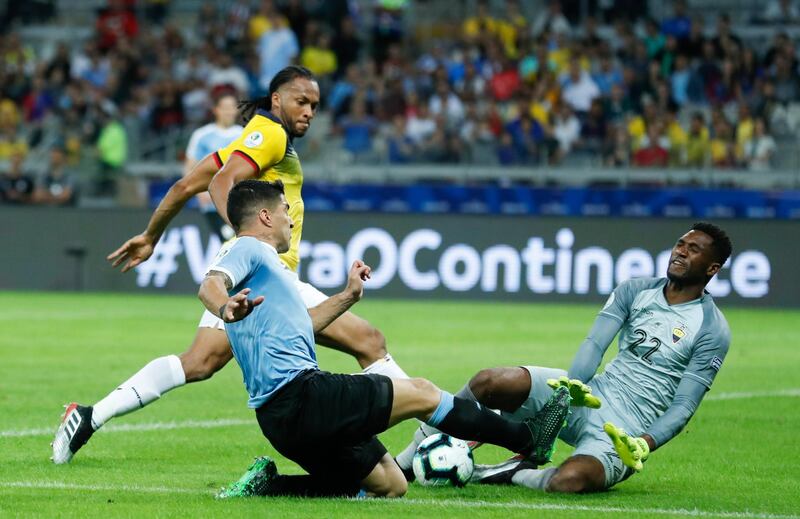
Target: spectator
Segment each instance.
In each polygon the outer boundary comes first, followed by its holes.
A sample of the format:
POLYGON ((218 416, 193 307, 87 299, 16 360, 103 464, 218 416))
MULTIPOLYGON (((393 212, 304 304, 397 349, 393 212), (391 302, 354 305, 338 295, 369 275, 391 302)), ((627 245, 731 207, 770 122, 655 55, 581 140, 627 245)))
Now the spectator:
POLYGON ((745 103, 740 103, 738 109, 738 117, 735 130, 736 153, 737 159, 741 160, 743 156, 745 143, 751 140, 753 136, 755 124, 750 112, 749 106, 745 103))
POLYGON ((248 37, 251 41, 256 42, 260 39, 263 34, 272 28, 272 24, 271 20, 276 14, 276 9, 272 0, 261 0, 259 4, 258 9, 248 20, 248 30, 247 28, 248 37))
POLYGON ((59 144, 50 149, 50 159, 47 169, 37 185, 33 195, 33 201, 38 204, 63 206, 68 205, 73 205, 75 201, 75 184, 73 178, 65 172, 66 164, 66 155, 63 146, 59 144))
POLYGON ((744 159, 749 169, 755 171, 766 171, 771 169, 771 160, 777 149, 775 141, 771 135, 767 132, 766 123, 762 118, 756 118, 754 125, 754 129, 753 136, 744 144, 744 159))
POLYGON ((612 55, 607 54, 601 56, 599 64, 596 71, 592 74, 592 78, 599 90, 601 96, 606 97, 610 96, 612 87, 616 85, 620 87, 623 83, 622 69, 614 62, 612 55))
POLYGON ((28 151, 28 145, 26 140, 19 131, 21 118, 19 111, 14 103, 8 99, 3 99, 0 103, 0 160, 8 160, 15 156, 20 156, 24 157, 28 151))
POLYGON ((652 60, 660 54, 664 47, 666 42, 666 38, 660 31, 658 23, 653 19, 648 19, 645 25, 646 35, 644 39, 644 43, 647 51, 647 57, 652 60))
POLYGON ((543 143, 545 135, 542 126, 534 119, 530 115, 527 111, 521 111, 520 116, 507 124, 505 130, 511 136, 515 152, 514 154, 518 161, 522 163, 526 163, 535 164, 539 162, 539 146, 543 143))
POLYGON ((560 163, 564 158, 572 149, 575 144, 579 141, 581 132, 581 125, 578 119, 573 112, 569 104, 562 103, 556 107, 553 126, 553 136, 558 143, 558 148, 554 156, 555 163, 560 163))
POLYGON ((323 31, 317 37, 315 44, 306 46, 303 50, 300 56, 300 60, 301 64, 313 72, 320 80, 324 80, 335 73, 337 69, 337 57, 333 50, 331 50, 331 38, 329 34, 323 31))
POLYGON ((431 115, 427 103, 420 103, 416 108, 416 112, 409 116, 407 120, 405 134, 415 145, 420 146, 428 139, 432 136, 436 129, 436 121, 431 115))
POLYGON ((560 1, 556 0, 551 0, 546 10, 541 11, 531 26, 531 31, 534 36, 538 36, 545 32, 557 34, 565 34, 571 32, 571 27, 569 22, 562 12, 562 7, 560 1))
POLYGON ((670 75, 670 83, 672 96, 672 100, 679 106, 683 106, 689 102, 689 86, 691 78, 691 70, 689 67, 689 61, 686 55, 680 54, 676 56, 674 69, 670 75))
POLYGON ((10 158, 10 165, 9 172, 5 175, 0 177, 0 200, 10 204, 26 204, 31 202, 34 189, 34 179, 23 171, 25 155, 19 152, 15 152, 10 158))
POLYGON ((388 162, 392 164, 405 164, 413 161, 415 157, 415 150, 413 141, 406 135, 405 130, 406 123, 405 118, 401 115, 397 115, 392 118, 389 134, 386 139, 387 145, 387 154, 388 162))
POLYGON ((670 166, 682 166, 686 163, 687 157, 687 149, 688 137, 685 131, 678 121, 677 107, 671 105, 664 114, 664 132, 668 143, 669 159, 670 166))
MULTIPOLYGON (((289 27, 295 35, 298 41, 302 42, 306 41, 307 35, 306 30, 309 25, 310 17, 305 5, 307 3, 302 0, 289 0, 286 2, 282 2, 281 13, 287 21, 289 27)), ((317 13, 317 16, 329 22, 334 28, 341 23, 335 17, 329 18, 324 16, 324 13, 317 13)))
POLYGON ((742 44, 742 40, 732 32, 732 24, 730 14, 722 12, 717 19, 717 35, 712 41, 714 45, 717 58, 723 58, 727 57, 732 58, 740 54, 742 44))
POLYGON ((701 112, 696 112, 691 116, 690 129, 687 137, 686 148, 686 166, 696 168, 703 168, 708 165, 710 157, 710 147, 709 132, 706 126, 704 117, 701 112))
POLYGON ((101 196, 107 196, 116 194, 116 183, 117 177, 122 171, 127 159, 128 147, 128 141, 126 131, 118 119, 116 107, 108 101, 104 101, 101 105, 101 128, 96 143, 99 162, 99 174, 95 186, 95 194, 101 196))
POLYGON ((337 74, 341 74, 344 71, 352 64, 356 63, 358 59, 360 50, 363 44, 356 31, 356 25, 354 20, 351 16, 347 16, 342 19, 339 30, 333 40, 332 48, 335 50, 338 67, 337 74))
POLYGON ((580 59, 576 57, 570 61, 569 72, 563 75, 561 79, 562 98, 571 108, 580 114, 585 114, 589 109, 593 100, 600 96, 600 91, 595 82, 591 79, 590 75, 581 69, 580 59))
POLYGON ((800 19, 800 10, 794 0, 770 0, 760 18, 769 23, 778 24, 789 24, 798 22, 800 19))
POLYGON ((604 162, 606 166, 615 167, 624 167, 629 165, 630 161, 630 153, 631 145, 629 141, 627 128, 622 124, 616 124, 612 130, 612 138, 608 143, 608 147, 604 155, 604 162))
POLYGON ((709 145, 710 156, 712 165, 717 168, 728 168, 732 167, 736 164, 735 151, 735 146, 733 142, 733 133, 729 124, 722 115, 713 120, 713 124, 714 133, 709 145))
POLYGON ((661 133, 661 128, 656 124, 648 126, 647 133, 647 138, 643 146, 633 155, 633 165, 636 167, 645 167, 643 168, 658 167, 663 168, 667 166, 669 161, 669 152, 661 143, 662 138, 661 133))
POLYGON ((212 66, 207 79, 207 86, 211 89, 227 85, 233 86, 241 96, 249 93, 249 81, 246 72, 240 67, 234 63, 230 54, 226 52, 217 52, 215 62, 212 66))
POLYGON ((581 126, 581 148, 599 155, 606 146, 606 142, 608 135, 608 124, 604 110, 602 101, 598 99, 593 100, 589 111, 581 126))
POLYGON ((366 111, 366 104, 363 98, 357 96, 354 100, 349 114, 341 119, 338 126, 338 130, 343 136, 344 140, 343 144, 345 149, 352 154, 354 160, 358 160, 373 150, 373 135, 377 129, 377 123, 374 118, 368 115, 366 111))
POLYGON ((138 23, 135 14, 132 9, 125 4, 125 0, 109 0, 109 4, 107 8, 100 10, 96 23, 96 28, 98 40, 98 48, 102 51, 107 51, 114 47, 121 38, 134 38, 138 33, 138 23))
POLYGON ((273 14, 270 20, 272 27, 261 35, 257 47, 261 62, 259 81, 259 86, 266 91, 270 82, 276 73, 290 64, 300 51, 297 38, 284 19, 276 14, 273 14))
POLYGON ((704 23, 702 18, 699 17, 692 20, 690 31, 687 37, 679 42, 679 53, 686 55, 691 60, 700 58, 703 54, 703 50, 706 39, 704 32, 704 23))
POLYGON ((456 126, 463 120, 465 112, 464 106, 460 98, 451 89, 449 85, 446 81, 440 81, 437 85, 435 94, 430 98, 429 103, 430 113, 435 117, 444 116, 449 129, 456 126))
POLYGON ((673 5, 673 16, 663 21, 661 25, 661 32, 667 36, 673 36, 678 40, 683 40, 688 38, 691 32, 692 21, 687 14, 687 6, 685 0, 676 0, 673 5))

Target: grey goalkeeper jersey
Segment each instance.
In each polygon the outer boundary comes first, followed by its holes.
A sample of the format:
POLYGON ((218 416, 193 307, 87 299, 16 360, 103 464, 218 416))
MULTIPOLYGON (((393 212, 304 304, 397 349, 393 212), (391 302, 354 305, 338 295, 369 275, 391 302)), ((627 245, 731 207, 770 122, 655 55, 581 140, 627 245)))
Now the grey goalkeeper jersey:
POLYGON ((695 410, 705 392, 711 385, 728 351, 731 333, 726 321, 709 294, 690 302, 674 305, 668 304, 664 296, 665 278, 646 278, 627 281, 616 287, 601 311, 593 329, 570 370, 570 376, 591 381, 591 386, 609 409, 626 422, 624 426, 633 434, 650 433, 659 445, 666 442, 683 427, 695 410), (619 354, 605 366, 605 372, 593 377, 605 352, 619 330, 619 354))

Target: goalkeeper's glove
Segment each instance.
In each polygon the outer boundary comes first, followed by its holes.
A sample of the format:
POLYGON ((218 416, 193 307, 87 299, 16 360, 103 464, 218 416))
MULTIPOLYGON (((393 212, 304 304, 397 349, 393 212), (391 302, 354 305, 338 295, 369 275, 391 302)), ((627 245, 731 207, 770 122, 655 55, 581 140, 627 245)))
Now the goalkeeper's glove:
POLYGON ((591 394, 591 388, 577 379, 570 379, 566 376, 562 376, 557 379, 548 379, 547 384, 554 389, 563 386, 568 388, 571 398, 571 405, 579 407, 586 407, 596 409, 601 408, 601 402, 599 398, 591 394))
POLYGON ((604 424, 604 429, 610 438, 618 455, 624 464, 638 472, 643 469, 643 463, 649 455, 650 451, 649 446, 645 439, 641 437, 631 437, 622 429, 617 427, 609 421, 604 424))

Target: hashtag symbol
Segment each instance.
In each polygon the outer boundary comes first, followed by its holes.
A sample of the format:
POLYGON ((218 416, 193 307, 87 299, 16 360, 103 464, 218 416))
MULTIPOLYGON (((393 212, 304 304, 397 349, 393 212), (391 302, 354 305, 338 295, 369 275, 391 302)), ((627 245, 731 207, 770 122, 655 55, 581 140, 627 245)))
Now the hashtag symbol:
POLYGON ((165 239, 161 240, 156 246, 152 255, 147 261, 136 267, 137 274, 137 278, 136 282, 139 287, 146 287, 152 283, 156 287, 163 287, 167 282, 171 274, 175 273, 178 268, 176 257, 183 252, 180 229, 173 229, 167 234, 165 239))

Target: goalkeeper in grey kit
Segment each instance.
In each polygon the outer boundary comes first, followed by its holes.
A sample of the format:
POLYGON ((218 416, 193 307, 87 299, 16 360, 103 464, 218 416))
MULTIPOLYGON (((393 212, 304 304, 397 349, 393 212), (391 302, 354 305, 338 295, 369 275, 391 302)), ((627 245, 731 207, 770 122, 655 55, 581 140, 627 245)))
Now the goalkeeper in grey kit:
MULTIPOLYGON (((514 484, 551 492, 589 492, 607 489, 640 471, 649 454, 669 441, 688 423, 723 363, 731 340, 728 324, 705 287, 730 256, 732 245, 725 232, 713 224, 700 222, 679 238, 672 250, 666 278, 646 278, 627 281, 616 288, 600 312, 568 371, 534 366, 488 369, 478 372, 456 396, 471 399, 514 419, 521 419, 537 411, 552 394, 552 387, 567 386, 572 394, 574 408, 559 437, 575 448, 574 454, 558 467, 541 468, 517 457, 493 466, 476 466, 472 482, 514 484), (619 352, 602 373, 595 375, 605 353, 618 333, 619 352), (586 387, 591 382, 593 393, 586 387)), ((395 459, 406 473, 416 445, 434 431, 424 423, 415 433, 414 441, 395 459)))

